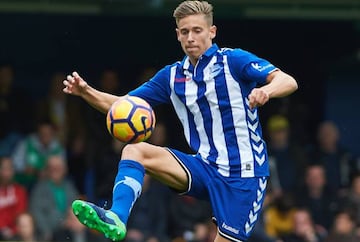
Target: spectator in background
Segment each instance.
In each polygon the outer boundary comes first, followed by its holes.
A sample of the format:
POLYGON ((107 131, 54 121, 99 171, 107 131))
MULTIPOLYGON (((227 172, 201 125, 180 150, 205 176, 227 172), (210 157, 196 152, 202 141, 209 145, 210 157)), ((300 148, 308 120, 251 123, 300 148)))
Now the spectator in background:
POLYGON ((138 75, 138 81, 137 86, 138 86, 146 82, 152 78, 156 73, 157 72, 157 68, 149 66, 144 68, 143 68, 142 72, 141 70, 139 77, 138 75))
POLYGON ((0 240, 6 240, 11 238, 15 234, 16 228, 16 217, 21 213, 27 210, 28 202, 28 195, 26 189, 20 185, 14 182, 14 171, 12 162, 11 158, 7 157, 0 157, 0 240))
POLYGON ((334 215, 338 208, 337 199, 336 194, 333 193, 331 189, 328 188, 325 170, 323 166, 314 164, 307 167, 305 175, 305 185, 298 194, 297 200, 298 206, 307 208, 311 212, 314 222, 318 229, 324 231, 321 233, 326 233, 330 227, 333 221, 334 215))
POLYGON ((161 146, 164 146, 168 145, 168 134, 166 125, 162 122, 161 121, 157 121, 156 126, 152 134, 149 138, 148 141, 149 143, 161 146))
POLYGON ((38 238, 36 231, 36 228, 33 216, 29 213, 28 212, 24 212, 20 214, 19 214, 16 219, 16 233, 12 240, 13 241, 33 242, 40 241, 38 238))
POLYGON ((33 103, 25 91, 20 88, 15 86, 14 79, 14 70, 12 65, 7 63, 0 64, 0 128, 0 156, 10 156, 14 147, 21 137, 27 134, 33 127, 33 117, 32 113, 33 109, 33 103))
POLYGON ((169 218, 170 220, 169 225, 170 235, 172 239, 181 238, 187 241, 195 241, 195 237, 197 230, 202 229, 208 227, 208 222, 211 221, 212 214, 210 204, 205 201, 196 199, 192 197, 186 195, 180 196, 177 194, 173 194, 170 204, 169 218))
POLYGON ((267 125, 268 137, 268 149, 269 161, 271 173, 270 182, 274 195, 284 192, 287 193, 292 193, 300 187, 301 179, 303 176, 306 159, 305 150, 290 140, 290 127, 287 118, 281 115, 274 115, 269 118, 267 125))
POLYGON ((79 222, 76 217, 72 212, 70 208, 67 211, 65 219, 57 226, 53 234, 51 241, 54 242, 66 242, 64 241, 71 242, 106 242, 107 240, 97 232, 87 229, 84 225, 79 222))
POLYGON ((356 224, 360 227, 360 173, 358 173, 353 176, 350 189, 349 189, 343 197, 341 197, 339 204, 341 205, 343 209, 351 209, 353 212, 354 219, 356 224))
POLYGON ((65 95, 61 89, 62 85, 62 80, 67 77, 62 72, 57 72, 52 75, 47 96, 37 104, 37 119, 42 120, 49 119, 53 125, 56 131, 56 134, 59 140, 64 146, 74 138, 84 133, 85 125, 84 120, 81 114, 81 106, 79 101, 70 96, 65 95))
MULTIPOLYGON (((105 123, 105 117, 103 113, 98 112, 92 108, 87 107, 87 117, 88 130, 86 130, 92 134, 88 137, 92 143, 92 147, 98 147, 101 143, 103 146, 110 145, 112 138, 108 133, 105 123)), ((119 95, 121 91, 120 88, 120 82, 118 72, 112 69, 106 69, 101 73, 100 78, 96 84, 99 90, 115 95, 119 95)), ((62 90, 62 88, 59 89, 62 90)))
MULTIPOLYGON (((107 148, 112 146, 113 139, 106 128, 106 116, 102 113, 98 112, 94 109, 92 107, 86 106, 86 126, 87 139, 86 148, 86 164, 82 169, 86 171, 85 178, 85 194, 88 199, 93 201, 97 201, 96 195, 104 196, 96 193, 100 192, 93 188, 98 186, 96 177, 98 172, 96 170, 104 159, 107 159, 111 149, 107 148)), ((118 95, 120 94, 120 81, 118 72, 114 69, 108 68, 101 73, 99 78, 96 82, 96 86, 101 90, 111 94, 118 95)), ((105 169, 107 170, 113 169, 113 164, 110 167, 105 169)), ((120 157, 118 153, 115 160, 119 160, 120 157)), ((115 161, 110 164, 116 163, 115 161)), ((115 170, 111 170, 112 173, 115 170)))
POLYGON ((289 193, 282 193, 281 195, 276 197, 273 202, 264 212, 265 232, 266 230, 267 235, 274 239, 278 239, 289 234, 293 231, 293 227, 294 215, 296 211, 293 195, 289 193))
POLYGON ((47 94, 45 100, 40 100, 37 106, 37 113, 38 111, 37 117, 39 120, 48 119, 51 121, 57 131, 56 133, 60 142, 64 145, 65 144, 66 128, 66 96, 61 90, 62 80, 66 77, 64 73, 56 72, 52 77, 50 83, 50 87, 47 94))
POLYGON ((334 122, 330 121, 323 121, 319 126, 317 133, 317 145, 311 150, 310 155, 311 155, 310 160, 320 164, 325 168, 326 177, 329 177, 328 184, 329 188, 331 188, 333 192, 337 192, 338 193, 342 191, 341 189, 346 188, 350 185, 350 179, 352 172, 356 172, 356 164, 351 153, 344 147, 340 145, 340 133, 338 128, 334 122))
POLYGON ((306 209, 297 209, 297 210, 294 215, 293 220, 293 226, 294 226, 293 230, 290 234, 285 236, 282 238, 283 242, 322 242, 324 237, 320 235, 316 230, 316 228, 312 220, 310 212, 306 209))
POLYGON ((59 155, 63 157, 65 156, 65 152, 64 148, 59 141, 56 136, 54 127, 52 123, 46 120, 45 120, 38 123, 37 129, 35 133, 30 134, 20 141, 13 153, 13 157, 14 165, 16 172, 16 179, 22 184, 26 186, 29 191, 33 185, 42 174, 44 168, 47 160, 49 156, 54 155, 59 155))
POLYGON ((105 147, 101 146, 97 149, 98 153, 94 158, 98 161, 94 165, 94 184, 95 200, 97 204, 103 205, 103 204, 107 207, 111 207, 112 195, 112 188, 114 181, 114 176, 116 176, 117 170, 117 163, 113 161, 120 158, 121 151, 125 144, 115 139, 112 139, 111 146, 107 146, 105 147))
POLYGON ((65 218, 68 210, 71 205, 72 201, 78 198, 78 193, 73 183, 66 178, 67 171, 66 162, 62 156, 54 155, 48 157, 46 165, 45 178, 37 183, 33 189, 30 198, 30 208, 38 227, 40 234, 40 239, 45 241, 51 239, 54 231, 65 218))
POLYGON ((79 100, 71 96, 65 95, 61 89, 62 85, 62 80, 66 77, 64 73, 60 72, 54 72, 51 78, 49 89, 46 97, 38 102, 37 107, 37 120, 50 120, 54 126, 56 137, 57 135, 58 140, 67 151, 67 159, 70 174, 75 174, 72 177, 78 190, 82 193, 84 193, 84 186, 85 174, 84 167, 86 167, 86 123, 85 119, 81 113, 83 108, 79 100))
POLYGON ((73 182, 80 194, 85 195, 85 185, 86 169, 87 165, 86 144, 85 135, 77 135, 69 140, 66 147, 67 161, 68 171, 69 177, 73 182))
POLYGON ((360 236, 356 234, 356 226, 352 211, 350 211, 345 210, 337 213, 331 230, 329 235, 325 241, 326 242, 359 242, 360 240, 360 236))

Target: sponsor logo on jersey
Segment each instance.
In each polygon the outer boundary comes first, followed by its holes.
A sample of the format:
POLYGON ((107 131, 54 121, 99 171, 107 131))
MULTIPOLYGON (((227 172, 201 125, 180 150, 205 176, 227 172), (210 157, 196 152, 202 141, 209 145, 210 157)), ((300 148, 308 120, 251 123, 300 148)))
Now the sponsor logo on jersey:
POLYGON ((272 64, 267 64, 266 66, 262 66, 258 63, 256 62, 252 62, 251 65, 252 67, 260 72, 261 72, 273 66, 272 64))
POLYGON ((191 80, 191 78, 189 77, 181 77, 179 78, 175 78, 175 80, 173 81, 178 82, 186 82, 191 80))

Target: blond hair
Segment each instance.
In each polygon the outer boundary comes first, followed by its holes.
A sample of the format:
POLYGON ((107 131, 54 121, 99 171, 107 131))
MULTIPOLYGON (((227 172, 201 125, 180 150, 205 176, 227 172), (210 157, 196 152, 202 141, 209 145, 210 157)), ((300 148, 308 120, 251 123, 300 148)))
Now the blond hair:
POLYGON ((173 16, 175 19, 177 24, 181 19, 191 15, 204 14, 207 21, 210 26, 214 25, 213 24, 213 6, 206 1, 200 1, 194 0, 196 1, 188 0, 187 0, 178 5, 178 6, 174 11, 173 16))

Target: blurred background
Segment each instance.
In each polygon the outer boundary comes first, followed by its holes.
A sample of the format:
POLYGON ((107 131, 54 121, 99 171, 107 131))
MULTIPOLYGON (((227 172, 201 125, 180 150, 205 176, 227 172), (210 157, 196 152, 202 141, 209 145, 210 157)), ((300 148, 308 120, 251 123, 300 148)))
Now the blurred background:
MULTIPOLYGON (((0 147, 1 169, 10 169, 10 178, 0 178, 4 185, 14 181, 22 186, 26 202, 18 212, 1 213, 0 220, 11 222, 0 224, 3 240, 19 236, 15 218, 28 213, 33 217, 35 236, 33 240, 70 240, 99 235, 92 233, 85 235, 80 225, 78 236, 69 236, 76 232, 67 230, 72 221, 66 210, 71 197, 83 197, 105 206, 110 206, 112 185, 122 145, 112 140, 106 129, 104 115, 98 113, 78 98, 66 96, 62 93, 62 80, 75 69, 90 83, 100 89, 115 94, 122 95, 147 80, 162 67, 183 58, 183 53, 177 40, 172 12, 180 2, 175 0, 0 0, 0 147), (63 195, 46 203, 40 200, 57 189, 48 191, 44 181, 63 184, 63 179, 70 183, 61 189, 63 195), (64 170, 62 178, 52 177, 54 169, 64 170), (48 216, 55 200, 59 208, 56 214, 48 216)), ((338 214, 345 213, 353 224, 353 231, 360 226, 360 151, 359 147, 360 95, 360 0, 213 0, 215 25, 219 28, 215 41, 220 47, 241 48, 257 54, 295 77, 299 84, 299 90, 292 96, 270 102, 259 111, 269 148, 273 177, 269 191, 269 208, 285 208, 293 221, 295 211, 287 208, 305 208, 315 222, 316 231, 323 240, 334 230, 338 214), (315 181, 310 179, 315 166, 315 181), (308 188, 318 182, 320 188, 308 188), (330 194, 322 194, 327 188, 330 194)), ((179 198, 149 178, 149 192, 134 210, 139 211, 130 223, 134 232, 129 234, 129 241, 195 241, 211 241, 213 228, 208 221, 211 214, 207 206, 188 198, 179 198), (157 218, 162 214, 154 234, 153 215, 157 218), (157 205, 156 211, 148 205, 153 199, 157 205), (194 215, 193 210, 202 211, 194 215)), ((171 107, 156 107, 158 126, 150 142, 188 151, 179 123, 171 107)), ((296 222, 288 222, 288 230, 274 227, 274 210, 264 212, 263 225, 258 231, 263 236, 254 241, 291 241, 284 235, 293 234, 296 222)), ((17 200, 6 190, 2 199, 0 194, 0 211, 14 211, 15 202, 1 202, 17 200)))

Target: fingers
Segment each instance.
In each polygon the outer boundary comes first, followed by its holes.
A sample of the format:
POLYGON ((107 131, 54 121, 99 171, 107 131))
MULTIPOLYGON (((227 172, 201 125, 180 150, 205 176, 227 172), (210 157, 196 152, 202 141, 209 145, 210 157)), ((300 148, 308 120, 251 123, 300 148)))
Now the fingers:
POLYGON ((250 109, 252 109, 256 107, 256 103, 255 96, 251 94, 250 94, 248 98, 249 100, 249 105, 250 109))
POLYGON ((67 75, 67 80, 70 84, 74 84, 75 82, 75 78, 71 75, 67 75))
POLYGON ((81 80, 82 82, 82 79, 78 73, 77 72, 73 72, 72 75, 76 81, 80 82, 81 80))
POLYGON ((249 98, 249 105, 250 109, 254 109, 255 107, 259 106, 259 96, 258 91, 257 89, 253 89, 248 98, 249 98))
POLYGON ((82 79, 78 73, 77 72, 73 72, 72 75, 67 75, 67 80, 70 84, 74 84, 77 80, 77 82, 82 81, 82 79))
POLYGON ((64 79, 63 83, 65 87, 63 88, 63 92, 70 94, 73 92, 71 92, 72 86, 69 81, 65 80, 64 79))
POLYGON ((263 105, 269 100, 269 96, 267 93, 260 89, 255 89, 257 88, 253 89, 251 93, 250 93, 248 97, 249 99, 249 107, 252 109, 256 107, 262 106, 263 105))
POLYGON ((81 80, 81 78, 77 72, 73 72, 72 75, 67 75, 66 80, 63 81, 63 83, 65 87, 63 88, 63 92, 70 94, 72 93, 72 91, 73 87, 77 80, 78 82, 80 78, 81 80))
POLYGON ((74 70, 71 75, 67 75, 66 79, 63 82, 64 85, 63 92, 69 94, 81 96, 80 95, 85 92, 87 86, 87 82, 83 80, 81 76, 76 72, 74 70))
POLYGON ((79 74, 75 71, 71 74, 76 78, 80 78, 79 74))

